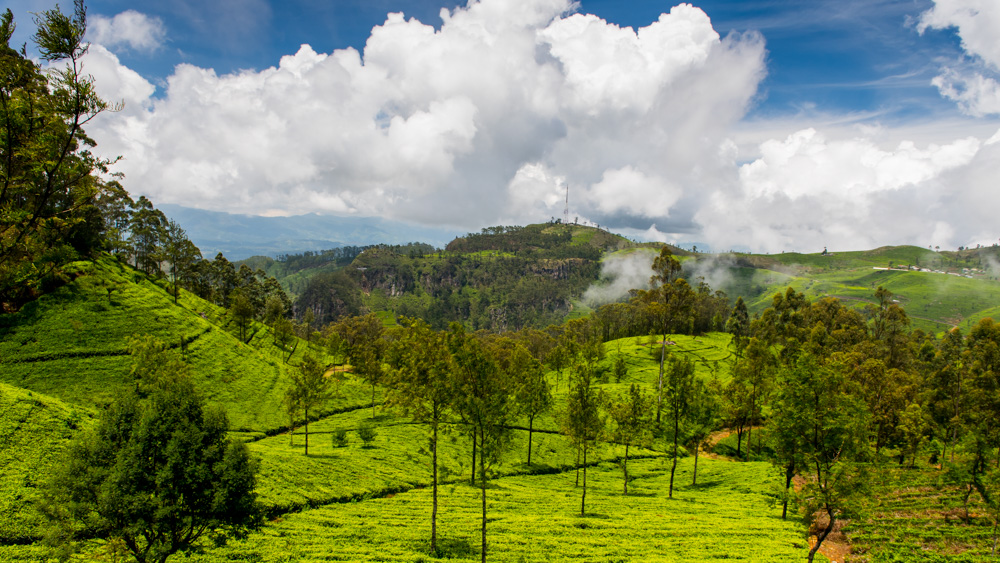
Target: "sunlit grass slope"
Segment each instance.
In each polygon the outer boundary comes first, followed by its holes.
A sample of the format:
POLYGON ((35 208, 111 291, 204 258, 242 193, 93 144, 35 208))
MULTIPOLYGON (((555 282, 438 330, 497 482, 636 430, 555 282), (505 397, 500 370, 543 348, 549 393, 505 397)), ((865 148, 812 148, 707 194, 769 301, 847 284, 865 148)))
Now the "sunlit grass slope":
POLYGON ((931 561, 944 563, 997 561, 991 553, 993 542, 993 525, 986 508, 977 494, 973 493, 969 501, 969 522, 965 523, 963 503, 964 489, 945 484, 941 470, 918 459, 916 467, 912 468, 890 464, 876 473, 869 499, 860 514, 846 525, 844 530, 852 547, 852 561, 872 563, 915 561, 931 561))
MULTIPOLYGON (((259 434, 275 432, 288 424, 281 401, 290 384, 289 373, 308 350, 325 358, 324 350, 297 339, 293 353, 276 345, 269 328, 254 322, 250 343, 240 342, 226 311, 183 291, 177 306, 165 283, 152 280, 109 258, 95 263, 81 262, 74 265, 75 280, 29 304, 16 314, 0 316, 0 381, 87 407, 108 403, 116 390, 128 381, 132 362, 127 349, 130 336, 151 335, 184 352, 197 386, 210 404, 220 405, 227 411, 233 430, 259 434)), ((349 382, 341 387, 340 396, 321 409, 319 414, 364 405, 370 395, 365 385, 349 382)))
POLYGON ((93 412, 44 395, 0 383, 0 543, 27 541, 38 536, 39 515, 33 504, 38 497, 37 486, 49 473, 74 435, 92 422, 93 412))
MULTIPOLYGON (((576 486, 574 473, 508 477, 492 481, 488 491, 488 538, 491 561, 708 561, 712 560, 791 561, 802 559, 807 544, 799 524, 781 520, 762 492, 770 489, 776 477, 768 464, 702 460, 699 465, 699 485, 691 486, 691 460, 681 462, 674 500, 668 500, 669 466, 660 460, 647 460, 634 463, 635 477, 628 496, 622 496, 619 469, 607 463, 588 470, 587 515, 580 516, 580 488, 576 486)), ((430 490, 425 488, 362 502, 332 505, 284 517, 269 524, 262 533, 191 559, 196 562, 226 561, 235 559, 255 561, 429 561, 430 490)), ((462 561, 479 559, 480 500, 478 490, 463 482, 442 487, 439 517, 439 539, 444 558, 462 561)))

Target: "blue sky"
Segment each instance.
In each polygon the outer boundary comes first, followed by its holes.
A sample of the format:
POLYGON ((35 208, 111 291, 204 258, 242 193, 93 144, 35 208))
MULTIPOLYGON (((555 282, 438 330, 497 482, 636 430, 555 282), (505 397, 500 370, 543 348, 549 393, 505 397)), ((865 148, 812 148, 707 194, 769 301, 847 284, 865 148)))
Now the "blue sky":
MULTIPOLYGON (((796 113, 806 110, 887 114, 891 120, 926 119, 928 115, 955 112, 954 105, 943 100, 931 83, 937 59, 959 59, 963 54, 955 30, 930 30, 920 35, 912 22, 933 5, 932 0, 705 0, 694 4, 705 11, 720 34, 758 31, 767 39, 768 71, 759 102, 748 115, 752 118, 796 113)), ((185 62, 226 74, 241 69, 261 69, 276 65, 281 56, 294 53, 303 42, 324 53, 350 46, 362 51, 373 27, 383 23, 388 12, 398 12, 439 28, 439 11, 464 5, 465 1, 413 0, 296 0, 277 2, 254 0, 248 2, 180 0, 172 2, 124 0, 93 0, 87 3, 90 16, 111 16, 130 9, 161 19, 167 31, 163 46, 152 52, 125 49, 119 53, 121 61, 155 83, 164 80, 178 63, 185 62)), ((583 0, 578 9, 622 26, 641 27, 649 24, 674 3, 655 0, 583 0)), ((47 2, 20 0, 24 7, 18 21, 24 22, 14 42, 28 42, 28 12, 45 8, 47 2)))
MULTIPOLYGON (((472 229, 489 224, 545 220, 563 214, 562 194, 571 186, 571 216, 642 238, 744 246, 769 251, 907 243, 948 247, 997 240, 993 225, 1000 203, 991 188, 1000 157, 1000 3, 990 0, 706 0, 687 7, 651 0, 483 0, 471 3, 421 0, 149 1, 95 0, 88 2, 93 44, 87 63, 105 97, 126 102, 126 111, 101 117, 89 131, 109 154, 122 156, 127 188, 157 201, 224 211, 271 215, 306 213, 367 216, 472 229), (409 22, 386 18, 389 12, 403 12, 409 22), (438 15, 447 7, 450 24, 438 15)), ((51 6, 45 0, 16 0, 17 44, 29 40, 31 12, 51 6)))

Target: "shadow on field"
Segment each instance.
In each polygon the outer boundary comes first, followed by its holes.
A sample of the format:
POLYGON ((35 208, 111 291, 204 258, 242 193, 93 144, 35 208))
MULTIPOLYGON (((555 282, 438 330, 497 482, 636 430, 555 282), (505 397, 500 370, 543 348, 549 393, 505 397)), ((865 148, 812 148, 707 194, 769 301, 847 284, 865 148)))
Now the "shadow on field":
MULTIPOLYGON (((581 515, 577 514, 576 518, 585 520, 590 519, 609 519, 612 517, 606 514, 590 512, 585 513, 587 514, 581 515)), ((586 527, 585 522, 581 523, 573 524, 577 527, 586 527)))
POLYGON ((659 494, 655 492, 650 492, 634 491, 630 490, 627 495, 622 495, 622 497, 635 497, 646 498, 655 497, 659 494))
POLYGON ((703 480, 694 485, 688 485, 684 488, 692 490, 701 490, 710 489, 718 486, 724 483, 722 480, 703 480))
POLYGON ((467 558, 479 555, 479 550, 471 545, 467 538, 438 538, 437 543, 437 552, 433 555, 438 559, 467 558))

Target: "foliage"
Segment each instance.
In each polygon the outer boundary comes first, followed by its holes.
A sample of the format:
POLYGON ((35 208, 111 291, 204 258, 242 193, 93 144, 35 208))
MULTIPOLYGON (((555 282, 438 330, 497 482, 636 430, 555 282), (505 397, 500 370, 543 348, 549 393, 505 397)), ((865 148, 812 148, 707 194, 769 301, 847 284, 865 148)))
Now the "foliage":
POLYGON ((43 510, 53 524, 50 539, 62 543, 80 534, 104 534, 122 541, 137 562, 164 561, 176 551, 190 551, 205 534, 242 533, 256 524, 255 467, 244 445, 231 442, 227 436, 228 424, 222 411, 206 411, 182 365, 172 361, 173 370, 143 364, 150 356, 137 353, 137 372, 156 375, 133 388, 129 388, 103 413, 96 427, 71 446, 65 461, 46 485, 43 510))
POLYGON ((117 186, 100 178, 112 161, 97 158, 90 150, 95 145, 82 128, 98 114, 114 108, 97 96, 92 79, 83 73, 82 59, 89 46, 83 41, 86 30, 86 12, 82 0, 78 0, 71 15, 64 14, 57 8, 39 12, 35 18, 36 30, 33 39, 43 60, 56 65, 47 74, 33 61, 10 47, 9 42, 15 26, 11 10, 7 9, 0 19, 0 143, 0 216, 0 310, 15 309, 41 291, 46 280, 57 280, 62 266, 81 255, 88 255, 101 248, 101 213, 95 205, 99 196, 118 195, 117 186))
POLYGON ((326 376, 326 368, 314 357, 306 354, 297 370, 292 372, 291 385, 286 394, 286 401, 290 405, 293 418, 295 410, 302 410, 304 415, 305 437, 305 455, 308 455, 309 422, 310 418, 309 412, 326 403, 332 396, 331 379, 326 376))

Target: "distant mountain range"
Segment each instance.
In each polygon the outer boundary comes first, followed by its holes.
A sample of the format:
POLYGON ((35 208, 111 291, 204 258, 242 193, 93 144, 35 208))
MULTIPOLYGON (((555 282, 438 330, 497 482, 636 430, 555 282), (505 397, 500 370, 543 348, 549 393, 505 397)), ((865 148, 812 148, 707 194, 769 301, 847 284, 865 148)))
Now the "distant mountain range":
POLYGON ((466 233, 455 229, 429 227, 375 217, 344 217, 314 214, 283 217, 264 217, 208 211, 168 204, 157 206, 166 216, 180 224, 186 231, 189 239, 201 250, 203 256, 210 259, 221 251, 229 260, 238 260, 257 255, 274 256, 281 254, 323 250, 342 246, 380 244, 403 244, 409 242, 423 242, 442 248, 454 238, 466 233))

